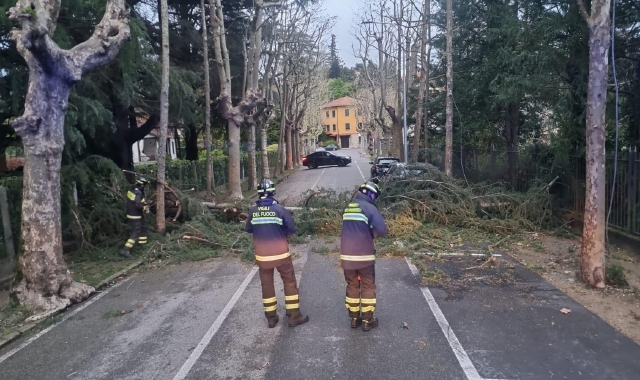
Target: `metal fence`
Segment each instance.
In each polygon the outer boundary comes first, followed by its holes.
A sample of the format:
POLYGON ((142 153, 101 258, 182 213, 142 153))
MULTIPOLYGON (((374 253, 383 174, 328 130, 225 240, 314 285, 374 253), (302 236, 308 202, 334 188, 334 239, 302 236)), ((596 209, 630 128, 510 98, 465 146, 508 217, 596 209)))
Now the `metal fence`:
MULTIPOLYGON (((491 150, 454 149, 452 170, 455 177, 465 179, 471 183, 498 183, 516 191, 523 192, 535 187, 541 187, 556 180, 550 191, 555 197, 558 208, 571 211, 579 215, 584 214, 586 183, 586 162, 584 158, 574 157, 567 159, 559 159, 550 149, 542 147, 534 147, 518 152, 491 150)), ((606 184, 606 213, 610 213, 609 226, 620 231, 633 235, 640 236, 640 156, 637 151, 627 151, 619 154, 616 160, 611 156, 607 157, 606 167, 607 171, 606 184), (617 161, 617 166, 614 189, 614 168, 617 161), (613 193, 613 202, 610 201, 613 193)), ((424 149, 419 152, 419 161, 429 163, 444 171, 444 149, 424 149)))
MULTIPOLYGON (((200 191, 206 189, 206 160, 193 161, 179 160, 172 160, 166 162, 166 181, 172 186, 180 190, 191 190, 200 191)), ((212 187, 214 188, 226 185, 228 181, 228 158, 225 156, 212 157, 212 170, 213 174, 212 183, 212 187)), ((150 163, 141 163, 136 165, 135 171, 141 174, 154 178, 157 172, 157 165, 154 161, 150 163)), ((240 168, 241 180, 247 179, 249 171, 249 163, 246 155, 241 155, 241 163, 240 168)), ((271 174, 275 171, 276 157, 276 152, 269 152, 268 157, 271 174)), ((256 156, 256 170, 259 177, 262 171, 262 163, 260 152, 256 156)))

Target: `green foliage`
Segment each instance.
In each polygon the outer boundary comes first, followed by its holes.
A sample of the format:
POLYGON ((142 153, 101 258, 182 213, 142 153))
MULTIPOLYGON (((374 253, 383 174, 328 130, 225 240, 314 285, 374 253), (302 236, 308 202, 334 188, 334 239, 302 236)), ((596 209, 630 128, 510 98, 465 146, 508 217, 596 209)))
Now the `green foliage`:
POLYGON ((65 166, 62 170, 61 195, 63 236, 68 251, 81 250, 75 254, 81 255, 94 254, 99 250, 95 247, 107 244, 118 244, 128 231, 125 216, 125 195, 130 186, 121 170, 111 161, 99 156, 92 156, 74 165, 65 166), (77 191, 78 204, 75 206, 74 193, 74 186, 77 191))
POLYGON ((329 94, 332 99, 337 99, 343 97, 353 97, 355 94, 355 86, 353 82, 346 82, 341 78, 329 79, 329 94))
POLYGON ((606 266, 605 275, 607 284, 613 286, 621 288, 628 288, 629 286, 624 270, 624 269, 621 265, 617 263, 613 263, 606 266))
POLYGON ((551 202, 552 198, 547 192, 541 191, 542 183, 525 193, 512 192, 501 186, 484 183, 469 185, 464 181, 450 178, 432 165, 408 165, 406 173, 402 178, 385 178, 380 184, 384 193, 377 202, 387 215, 403 215, 424 223, 434 223, 446 226, 454 226, 481 230, 491 233, 512 233, 549 228, 556 225, 557 221, 552 214, 551 202))

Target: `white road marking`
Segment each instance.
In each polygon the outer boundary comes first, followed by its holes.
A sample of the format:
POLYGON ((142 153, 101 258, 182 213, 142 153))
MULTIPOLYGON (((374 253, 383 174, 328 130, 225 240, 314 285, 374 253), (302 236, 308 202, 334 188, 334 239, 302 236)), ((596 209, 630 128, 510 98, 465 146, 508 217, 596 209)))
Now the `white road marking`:
POLYGON ((327 169, 323 169, 323 170, 320 175, 315 182, 311 188, 312 191, 316 186, 322 176, 326 170, 327 169))
MULTIPOLYGON (((422 293, 447 340, 464 372, 468 380, 484 380, 477 371, 466 352, 460 343, 434 298, 428 287, 421 287, 422 293)), ((413 275, 418 276, 419 272, 416 266, 406 257, 406 261, 413 275)))
POLYGON ((50 326, 27 340, 14 349, 10 351, 1 357, 0 358, 0 363, 1 363, 15 354, 42 336, 50 331, 54 328, 67 320, 97 301, 108 293, 112 290, 118 287, 126 281, 124 281, 115 284, 111 287, 100 293, 96 296, 87 301, 71 312, 63 317, 60 321, 50 326))
MULTIPOLYGON (((476 253, 466 253, 462 252, 446 253, 434 253, 430 252, 428 253, 415 253, 415 255, 419 255, 438 256, 466 256, 481 257, 486 256, 488 255, 476 253)), ((494 254, 491 256, 498 257, 502 257, 502 255, 500 254, 494 254)))
POLYGON ((252 269, 226 306, 210 328, 193 351, 190 356, 175 376, 173 380, 180 380, 185 379, 188 374, 205 349, 224 321, 249 284, 252 279, 258 270, 257 266, 252 269))
POLYGON ((353 162, 355 163, 363 179, 363 180, 367 180, 366 179, 357 162, 357 161, 354 160, 353 162))

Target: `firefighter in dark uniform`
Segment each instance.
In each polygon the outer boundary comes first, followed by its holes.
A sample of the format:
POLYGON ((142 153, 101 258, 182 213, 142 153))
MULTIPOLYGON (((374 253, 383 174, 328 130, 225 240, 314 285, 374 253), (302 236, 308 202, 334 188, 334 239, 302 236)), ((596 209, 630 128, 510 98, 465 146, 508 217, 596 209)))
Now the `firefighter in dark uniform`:
POLYGON ((375 200, 382 194, 376 183, 368 182, 361 185, 358 193, 353 201, 343 213, 343 224, 341 236, 340 257, 342 266, 347 284, 345 304, 349 312, 352 328, 357 328, 362 324, 363 331, 369 331, 378 325, 378 320, 373 315, 376 305, 375 264, 375 255, 374 238, 387 235, 387 229, 384 219, 375 204, 375 200))
POLYGON ((126 210, 126 216, 131 228, 130 237, 126 242, 124 247, 120 250, 120 254, 126 258, 131 258, 131 254, 130 251, 136 243, 143 245, 147 243, 147 230, 143 218, 143 213, 148 212, 148 207, 144 191, 145 187, 148 183, 147 179, 143 177, 138 177, 135 183, 127 193, 126 210))
POLYGON ((275 191, 275 185, 268 179, 264 179, 258 187, 259 199, 254 207, 249 211, 246 223, 246 231, 253 234, 255 257, 259 268, 259 272, 262 288, 263 305, 269 328, 274 328, 279 320, 274 282, 274 269, 277 269, 284 284, 286 314, 288 318, 288 324, 291 328, 309 321, 308 316, 303 316, 300 311, 300 304, 297 284, 287 238, 295 233, 295 224, 290 213, 274 199, 275 191))

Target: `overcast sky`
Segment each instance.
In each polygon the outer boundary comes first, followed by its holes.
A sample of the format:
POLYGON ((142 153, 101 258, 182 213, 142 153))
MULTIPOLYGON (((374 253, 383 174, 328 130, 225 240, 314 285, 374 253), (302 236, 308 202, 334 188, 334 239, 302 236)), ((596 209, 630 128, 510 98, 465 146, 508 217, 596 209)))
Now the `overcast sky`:
POLYGON ((337 47, 339 51, 339 55, 342 59, 347 67, 353 67, 358 61, 353 55, 352 43, 354 45, 354 39, 351 35, 355 15, 354 13, 360 2, 352 0, 324 0, 323 3, 325 11, 328 15, 337 17, 336 24, 332 32, 337 37, 337 47))

